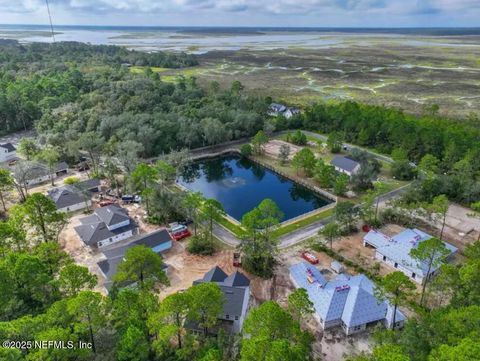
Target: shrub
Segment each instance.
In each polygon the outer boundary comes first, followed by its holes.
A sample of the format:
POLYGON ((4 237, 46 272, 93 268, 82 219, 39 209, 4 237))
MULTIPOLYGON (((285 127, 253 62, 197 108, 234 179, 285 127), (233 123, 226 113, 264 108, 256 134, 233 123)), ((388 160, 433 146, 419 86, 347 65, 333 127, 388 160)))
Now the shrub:
POLYGON ((78 177, 72 176, 73 177, 69 177, 64 180, 64 184, 69 185, 75 184, 80 182, 80 179, 78 177))
POLYGON ((306 145, 307 143, 307 138, 305 134, 299 130, 297 130, 292 134, 293 133, 288 133, 286 139, 289 142, 296 145, 306 145))
POLYGON ((241 146, 240 151, 241 154, 246 157, 251 156, 251 155, 253 151, 252 146, 249 144, 245 144, 241 146))
POLYGON ((203 233, 191 237, 187 245, 187 249, 190 253, 200 255, 213 255, 215 252, 215 246, 211 241, 207 234, 203 233))

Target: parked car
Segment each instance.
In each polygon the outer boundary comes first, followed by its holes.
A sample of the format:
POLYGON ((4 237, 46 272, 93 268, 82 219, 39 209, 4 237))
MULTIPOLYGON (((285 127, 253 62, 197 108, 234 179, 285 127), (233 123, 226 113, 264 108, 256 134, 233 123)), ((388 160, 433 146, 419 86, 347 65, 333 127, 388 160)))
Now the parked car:
POLYGON ((305 251, 301 253, 302 258, 303 258, 307 261, 312 264, 318 264, 319 262, 318 258, 310 252, 305 251))
POLYGON ((234 252, 233 257, 233 266, 236 267, 240 267, 241 265, 241 257, 240 253, 236 252, 234 252))
POLYGON ((121 198, 121 200, 125 203, 140 203, 141 199, 141 197, 137 195, 123 195, 121 198))
POLYGON ((191 233, 187 227, 177 222, 170 224, 169 233, 173 240, 179 241, 192 235, 191 234, 191 233))
POLYGON ((104 200, 100 202, 99 201, 99 206, 102 207, 108 206, 111 205, 116 204, 116 201, 112 200, 104 200))

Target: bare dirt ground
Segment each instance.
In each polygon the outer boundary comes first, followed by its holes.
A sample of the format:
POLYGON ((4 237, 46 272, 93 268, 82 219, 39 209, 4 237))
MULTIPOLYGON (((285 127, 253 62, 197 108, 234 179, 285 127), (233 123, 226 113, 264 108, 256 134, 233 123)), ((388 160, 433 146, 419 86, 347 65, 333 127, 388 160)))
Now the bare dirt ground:
POLYGON ((273 139, 268 142, 265 146, 265 154, 273 158, 278 159, 280 153, 280 149, 282 145, 286 145, 290 147, 290 153, 288 159, 291 160, 295 155, 297 153, 303 148, 301 147, 281 140, 275 139, 273 139))

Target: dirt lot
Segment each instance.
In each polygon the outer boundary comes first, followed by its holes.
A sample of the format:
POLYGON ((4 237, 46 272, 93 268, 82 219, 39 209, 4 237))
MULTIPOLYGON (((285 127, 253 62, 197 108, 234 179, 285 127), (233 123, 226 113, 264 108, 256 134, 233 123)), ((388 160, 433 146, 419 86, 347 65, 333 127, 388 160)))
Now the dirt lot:
POLYGON ((294 155, 299 152, 302 148, 303 147, 299 146, 283 141, 284 140, 273 139, 268 142, 265 146, 265 153, 266 155, 277 159, 280 153, 280 148, 282 145, 286 145, 290 147, 290 153, 288 158, 289 160, 293 159, 294 155))

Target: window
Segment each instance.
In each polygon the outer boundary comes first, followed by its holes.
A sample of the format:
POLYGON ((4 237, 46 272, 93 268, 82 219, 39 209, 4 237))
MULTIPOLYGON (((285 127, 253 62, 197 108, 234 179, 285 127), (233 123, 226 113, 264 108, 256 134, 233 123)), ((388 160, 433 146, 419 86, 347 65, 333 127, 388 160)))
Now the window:
POLYGON ((415 273, 412 273, 411 278, 415 279, 416 275, 415 273))
POLYGON ((237 316, 235 316, 235 320, 239 320, 239 317, 237 316))
POLYGON ((228 314, 227 313, 226 318, 228 320, 230 318, 228 314))
POLYGON ((396 268, 398 268, 398 263, 395 263, 394 266, 396 268))
POLYGON ((386 256, 383 256, 383 261, 386 261, 386 256))

